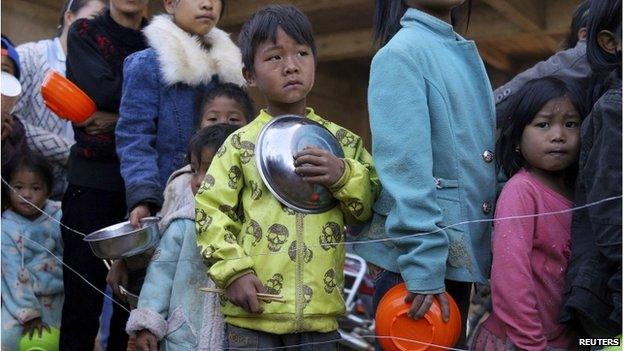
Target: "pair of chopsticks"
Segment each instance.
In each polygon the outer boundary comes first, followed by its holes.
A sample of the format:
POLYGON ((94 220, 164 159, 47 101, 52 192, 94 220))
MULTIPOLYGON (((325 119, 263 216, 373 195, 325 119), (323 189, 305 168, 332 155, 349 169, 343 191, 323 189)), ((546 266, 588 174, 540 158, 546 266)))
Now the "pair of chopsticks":
MULTIPOLYGON (((285 302, 282 295, 278 295, 262 293, 256 293, 257 296, 259 300, 268 301, 273 301, 282 303, 286 303, 285 302)), ((217 288, 201 288, 198 290, 205 292, 221 294, 225 294, 225 290, 217 288)))

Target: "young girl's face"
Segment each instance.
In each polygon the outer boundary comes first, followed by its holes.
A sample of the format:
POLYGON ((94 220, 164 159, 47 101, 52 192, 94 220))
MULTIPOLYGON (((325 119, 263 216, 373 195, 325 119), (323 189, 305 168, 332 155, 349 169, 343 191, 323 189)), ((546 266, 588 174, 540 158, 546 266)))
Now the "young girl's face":
POLYGON ((218 124, 227 124, 239 126, 245 125, 246 121, 243 107, 235 100, 225 96, 217 96, 205 105, 200 124, 200 129, 218 124))
POLYGON ((519 147, 522 155, 527 164, 528 168, 548 172, 556 172, 565 170, 577 160, 580 144, 580 130, 581 116, 568 97, 564 97, 549 100, 524 129, 519 147))
POLYGON ((219 20, 222 7, 222 0, 165 0, 164 3, 166 11, 173 16, 174 22, 181 28, 187 32, 194 35, 203 36, 215 27, 219 20))
POLYGON ((201 155, 191 154, 191 167, 192 173, 191 186, 193 194, 196 195, 201 184, 205 177, 207 171, 211 163, 216 151, 214 148, 207 147, 202 150, 201 155), (197 159, 199 155, 202 159, 197 159))
POLYGON ((39 211, 25 201, 27 200, 38 208, 43 208, 49 194, 49 190, 43 177, 37 173, 27 169, 24 169, 16 171, 13 175, 9 184, 17 191, 10 191, 10 206, 13 211, 29 219, 34 219, 40 216, 39 211))

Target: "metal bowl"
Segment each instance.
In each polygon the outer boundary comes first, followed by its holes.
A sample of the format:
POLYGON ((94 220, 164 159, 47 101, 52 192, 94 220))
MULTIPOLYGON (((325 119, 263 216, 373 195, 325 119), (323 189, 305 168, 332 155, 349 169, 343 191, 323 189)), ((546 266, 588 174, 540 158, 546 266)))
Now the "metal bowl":
POLYGON ((321 213, 329 210, 336 205, 337 201, 326 187, 322 185, 308 183, 295 173, 294 155, 308 146, 312 146, 327 150, 331 152, 338 157, 343 158, 344 154, 339 142, 333 134, 322 125, 310 119, 294 115, 284 115, 273 119, 263 127, 258 136, 255 150, 257 167, 264 184, 279 201, 286 206, 296 211, 304 213, 321 213))
POLYGON ((125 258, 137 255, 157 245, 159 238, 159 232, 157 224, 160 219, 159 217, 147 217, 140 220, 142 227, 137 229, 128 221, 113 225, 102 229, 92 233, 83 238, 84 241, 88 242, 94 254, 98 257, 104 259, 116 259, 125 258))

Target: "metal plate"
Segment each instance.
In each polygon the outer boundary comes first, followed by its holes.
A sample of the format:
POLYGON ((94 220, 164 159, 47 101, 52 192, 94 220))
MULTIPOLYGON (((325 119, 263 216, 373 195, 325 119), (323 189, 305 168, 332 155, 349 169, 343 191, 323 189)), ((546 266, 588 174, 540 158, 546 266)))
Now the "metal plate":
POLYGON ((310 119, 294 115, 284 115, 273 119, 263 127, 258 136, 255 150, 257 167, 264 184, 279 201, 286 206, 296 211, 306 213, 320 213, 328 211, 336 205, 337 201, 326 187, 322 185, 308 183, 295 173, 294 160, 293 156, 298 152, 309 146, 317 147, 331 152, 338 157, 343 158, 344 154, 339 142, 332 133, 320 124, 310 119))

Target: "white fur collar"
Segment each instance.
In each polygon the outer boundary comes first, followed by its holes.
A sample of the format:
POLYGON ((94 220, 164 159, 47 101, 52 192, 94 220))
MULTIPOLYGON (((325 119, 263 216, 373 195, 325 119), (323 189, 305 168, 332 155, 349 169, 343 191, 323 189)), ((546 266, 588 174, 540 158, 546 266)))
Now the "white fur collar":
POLYGON ((193 86, 210 81, 213 75, 218 74, 221 83, 228 82, 243 86, 245 82, 242 73, 242 61, 240 51, 225 32, 215 27, 204 37, 206 42, 212 45, 210 51, 206 51, 197 38, 186 32, 177 26, 169 15, 160 15, 154 17, 149 25, 144 29, 144 33, 151 47, 155 49, 157 53, 164 82, 168 85, 183 83, 193 86))

